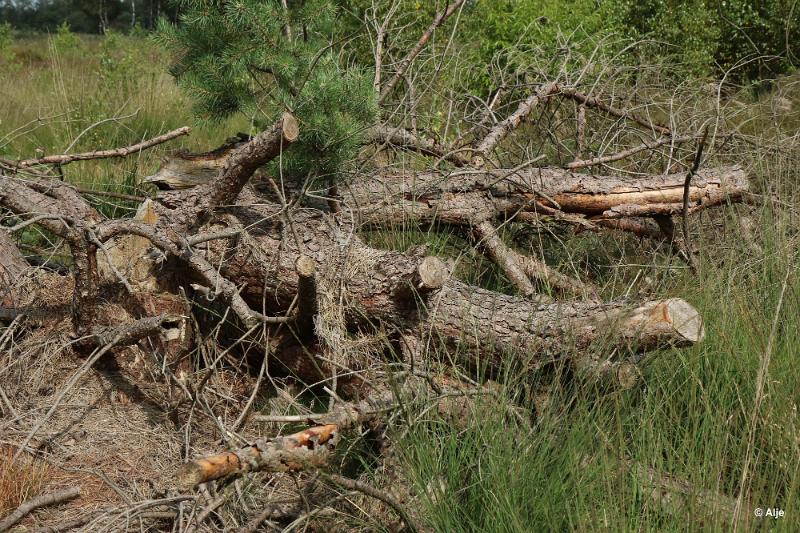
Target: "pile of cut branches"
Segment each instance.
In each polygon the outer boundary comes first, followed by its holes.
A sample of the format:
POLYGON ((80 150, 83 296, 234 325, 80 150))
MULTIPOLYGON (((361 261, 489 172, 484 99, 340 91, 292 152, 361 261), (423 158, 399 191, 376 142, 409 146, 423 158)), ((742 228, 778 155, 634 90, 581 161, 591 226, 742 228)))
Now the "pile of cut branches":
MULTIPOLYGON (((415 170, 377 165, 322 193, 266 175, 263 167, 291 149, 304 127, 289 111, 265 131, 203 154, 176 153, 149 181, 162 189, 156 198, 143 198, 135 218, 107 219, 85 198, 98 192, 82 191, 56 178, 61 166, 94 158, 123 157, 190 132, 186 127, 132 147, 0 163, 0 204, 7 222, 0 230, 0 310, 2 359, 20 378, 7 394, 1 386, 4 431, 13 430, 14 461, 31 454, 65 462, 69 456, 52 450, 59 413, 94 368, 113 366, 139 389, 151 389, 146 398, 120 400, 154 403, 173 420, 176 452, 158 488, 139 500, 96 508, 74 519, 71 527, 106 527, 135 520, 198 529, 208 525, 252 531, 264 524, 302 524, 357 494, 376 500, 410 530, 425 530, 424 520, 406 504, 413 495, 396 474, 390 490, 342 475, 334 449, 363 434, 379 445, 377 454, 392 471, 391 429, 408 401, 423 403, 455 421, 467 412, 473 397, 498 395, 490 383, 479 383, 482 362, 497 370, 510 363, 531 374, 558 363, 615 387, 632 387, 640 376, 637 367, 647 353, 668 346, 689 346, 704 339, 699 313, 683 299, 600 301, 598 289, 589 281, 562 272, 510 245, 500 228, 509 223, 537 226, 545 219, 581 232, 622 231, 667 242, 691 265, 695 253, 685 238, 688 219, 697 212, 749 198, 747 175, 737 166, 706 168, 701 164, 706 133, 676 136, 671 129, 564 83, 543 83, 505 118, 485 121, 461 142, 446 144, 400 125, 375 124, 362 153, 376 161, 376 152, 388 148, 417 153, 428 166, 415 170), (517 288, 514 296, 467 284, 453 277, 453 264, 418 247, 404 253, 374 248, 358 235, 363 228, 424 227, 440 224, 462 232, 517 288), (578 157, 563 166, 536 166, 531 160, 505 168, 496 164, 498 147, 514 137, 535 108, 557 101, 578 104, 578 157), (656 136, 637 147, 581 159, 587 109, 656 136), (36 346, 71 359, 70 374, 50 390, 34 415, 18 412, 27 372, 37 366, 36 346), (601 165, 692 142, 698 147, 682 172, 629 175, 591 172, 601 165), (292 496, 270 499, 234 525, 218 512, 252 472, 275 473, 275 489, 292 496), (35 266, 14 239, 33 231, 51 248, 38 251, 35 266), (266 386, 275 392, 274 413, 256 414, 255 401, 266 386), (299 401, 298 382, 328 405, 311 411, 299 401), (455 365, 446 371, 429 357, 433 345, 451 354, 455 365), (264 423, 290 425, 289 433, 258 435, 264 423), (195 424, 204 427, 208 438, 179 441, 195 424), (684 238, 676 230, 676 220, 682 221, 684 238)), ((426 33, 384 84, 376 84, 379 102, 385 104, 430 36, 426 33)), ((514 409, 508 414, 532 431, 530 410, 514 409)), ((435 19, 432 32, 464 2, 455 2, 435 19)), ((50 504, 78 496, 74 490, 37 503, 50 504)), ((11 515, 20 520, 34 505, 11 515)))

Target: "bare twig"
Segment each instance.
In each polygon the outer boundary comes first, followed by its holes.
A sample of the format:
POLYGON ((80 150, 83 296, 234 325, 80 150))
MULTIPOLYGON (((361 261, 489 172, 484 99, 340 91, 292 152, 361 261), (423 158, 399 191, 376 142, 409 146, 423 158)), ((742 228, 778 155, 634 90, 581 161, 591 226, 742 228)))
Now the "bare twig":
POLYGON ((456 0, 450 4, 444 12, 438 12, 434 18, 432 23, 415 45, 400 62, 395 74, 383 88, 378 99, 378 105, 383 104, 393 90, 396 85, 404 76, 406 72, 414 60, 424 48, 437 28, 441 26, 444 22, 464 4, 465 0, 456 0))
POLYGON ((4 519, 0 523, 0 533, 8 530, 32 511, 38 508, 58 504, 75 498, 80 495, 81 491, 80 486, 75 486, 55 492, 36 497, 24 503, 4 519))
POLYGON ((653 150, 665 144, 679 144, 695 140, 697 136, 673 137, 663 137, 654 141, 645 141, 640 145, 616 153, 584 160, 576 160, 564 166, 568 169, 579 169, 603 164, 620 160, 631 156, 646 150, 653 150))
POLYGON ((189 134, 192 129, 188 127, 183 127, 146 141, 141 142, 127 147, 105 150, 100 150, 86 153, 54 155, 38 158, 18 161, 12 163, 15 168, 22 169, 37 165, 65 165, 77 161, 89 160, 120 157, 124 157, 147 149, 154 146, 171 140, 180 136, 189 134))
POLYGON ((701 163, 708 132, 707 125, 698 143, 697 149, 692 166, 686 177, 683 190, 682 207, 682 222, 684 242, 686 253, 693 271, 697 272, 697 266, 691 249, 688 220, 690 190, 691 180, 698 171, 701 163))
POLYGON ((577 110, 576 119, 577 123, 576 142, 576 146, 575 161, 579 161, 582 157, 585 147, 586 114, 586 106, 583 104, 579 104, 577 110))
POLYGON ((145 196, 131 195, 109 191, 102 191, 86 188, 76 187, 76 190, 82 194, 85 194, 95 196, 103 196, 123 200, 135 202, 141 202, 147 199, 145 196))
POLYGON ((627 111, 616 108, 606 103, 595 97, 583 93, 572 87, 561 87, 561 94, 572 99, 585 106, 596 108, 606 113, 619 118, 630 120, 648 129, 663 135, 669 136, 673 134, 670 129, 664 126, 657 124, 651 122, 627 111))
POLYGON ((407 513, 403 507, 394 497, 383 491, 363 482, 335 474, 327 474, 326 477, 335 483, 349 490, 357 491, 383 502, 393 509, 401 518, 412 532, 417 532, 423 530, 411 516, 407 513))

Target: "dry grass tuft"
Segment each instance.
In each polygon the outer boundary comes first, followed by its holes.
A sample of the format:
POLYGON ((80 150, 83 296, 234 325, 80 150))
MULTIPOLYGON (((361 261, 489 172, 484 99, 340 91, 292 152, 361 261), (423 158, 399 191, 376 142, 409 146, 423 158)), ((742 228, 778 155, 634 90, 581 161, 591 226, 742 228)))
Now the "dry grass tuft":
POLYGON ((13 462, 14 450, 9 447, 0 447, 0 517, 4 516, 15 509, 22 503, 38 495, 52 477, 51 467, 46 463, 37 459, 21 458, 13 462))

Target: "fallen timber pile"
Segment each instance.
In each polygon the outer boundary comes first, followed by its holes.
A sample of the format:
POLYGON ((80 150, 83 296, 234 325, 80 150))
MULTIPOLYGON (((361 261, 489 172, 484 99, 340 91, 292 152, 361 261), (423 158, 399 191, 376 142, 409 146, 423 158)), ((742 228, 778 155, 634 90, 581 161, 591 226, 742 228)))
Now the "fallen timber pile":
MULTIPOLYGON (((424 396, 420 389, 437 389, 437 396, 468 397, 476 388, 464 382, 448 389, 406 371, 406 385, 398 389, 370 369, 374 359, 384 357, 386 344, 399 349, 405 363, 424 374, 428 369, 424 347, 432 338, 457 354, 456 362, 469 373, 479 355, 500 367, 511 354, 525 352, 528 372, 561 360, 624 387, 635 383, 636 363, 647 352, 667 346, 689 346, 704 339, 700 314, 683 299, 600 302, 589 284, 561 273, 507 245, 496 228, 505 221, 533 222, 544 215, 593 232, 614 229, 671 240, 671 219, 747 198, 748 176, 739 167, 703 168, 686 184, 686 174, 619 177, 580 173, 575 167, 486 169, 486 160, 499 141, 514 129, 515 117, 477 146, 475 158, 460 161, 450 170, 399 173, 379 169, 356 177, 330 196, 330 207, 295 206, 274 189, 263 194, 250 187, 252 175, 296 141, 303 127, 287 113, 272 128, 230 150, 216 150, 206 157, 177 155, 150 181, 164 188, 157 201, 145 200, 134 219, 105 219, 72 186, 24 170, 54 163, 48 158, 13 166, 0 176, 0 206, 15 215, 19 223, 0 231, 0 320, 44 328, 68 322, 75 352, 86 359, 83 371, 121 347, 150 341, 172 366, 190 351, 195 310, 183 299, 211 302, 227 308, 244 336, 265 347, 269 364, 300 380, 328 388, 335 403, 329 413, 293 420, 310 426, 289 435, 263 439, 186 463, 175 482, 185 490, 214 481, 229 482, 250 472, 327 471, 329 455, 348 430, 364 424, 378 424, 408 396, 424 396), (463 228, 488 258, 497 263, 519 290, 519 296, 501 294, 455 280, 446 262, 417 250, 403 253, 372 248, 358 237, 359 228, 411 222, 422 225, 440 222, 463 228), (73 260, 69 276, 32 267, 10 236, 35 224, 65 241, 73 260), (584 297, 553 301, 540 294, 538 283, 548 283, 560 293, 584 297), (174 188, 175 169, 190 167, 190 177, 174 188), (592 348, 599 342, 615 359, 597 360, 592 348), (202 161, 202 172, 190 166, 202 161)), ((331 473, 334 484, 377 497, 396 510, 411 530, 419 528, 392 496, 331 473)), ((21 453, 47 421, 41 418, 18 447, 21 453)), ((449 150, 435 146, 424 152, 434 157, 449 150)), ((130 150, 102 152, 102 157, 125 156, 130 150)), ((549 85, 538 99, 561 93, 549 85)), ((455 407, 439 400, 434 400, 442 413, 455 407)), ((412 138, 399 139, 413 148, 412 138)))

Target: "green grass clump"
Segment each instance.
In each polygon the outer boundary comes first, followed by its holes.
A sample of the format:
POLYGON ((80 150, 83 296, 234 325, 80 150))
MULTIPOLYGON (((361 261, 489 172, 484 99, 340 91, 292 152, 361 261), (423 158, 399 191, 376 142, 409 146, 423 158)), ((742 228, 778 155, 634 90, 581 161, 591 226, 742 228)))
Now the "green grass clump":
MULTIPOLYGON (((800 359, 800 256, 793 217, 764 207, 756 216, 761 232, 756 253, 733 233, 724 245, 713 235, 698 235, 705 258, 698 278, 681 268, 673 278, 662 278, 649 297, 681 296, 697 307, 705 320, 706 340, 691 349, 670 349, 650 354, 643 366, 643 384, 629 391, 608 391, 592 383, 573 384, 566 390, 557 389, 549 407, 539 414, 533 431, 496 411, 476 409, 466 428, 455 428, 435 418, 415 427, 400 447, 436 531, 563 531, 568 530, 653 531, 728 531, 732 526, 731 512, 717 512, 690 495, 682 505, 657 500, 637 468, 649 468, 688 484, 690 490, 725 495, 731 502, 743 491, 746 513, 758 507, 782 507, 788 517, 769 524, 777 531, 796 531, 800 497, 800 359), (759 370, 768 361, 762 393, 757 393, 759 370)), ((532 384, 510 371, 501 380, 508 397, 518 396, 532 384)), ((760 526, 750 515, 742 517, 743 531, 760 526)), ((772 174, 774 179, 796 179, 789 172, 772 174)), ((737 226, 735 216, 726 218, 729 231, 737 226)), ((648 275, 658 276, 656 264, 648 275)))
POLYGON ((11 159, 30 158, 45 154, 74 153, 127 146, 183 126, 192 126, 191 135, 126 158, 81 162, 63 167, 66 180, 81 187, 133 194, 145 193, 140 187, 142 177, 154 173, 163 155, 181 148, 204 150, 219 144, 229 133, 248 129, 248 123, 240 118, 220 123, 200 122, 192 116, 188 99, 176 86, 166 70, 167 60, 165 53, 148 39, 109 32, 102 36, 78 36, 63 29, 52 37, 27 37, 8 44, 6 56, 0 57, 0 75, 9 81, 0 88, 0 157, 11 159))

